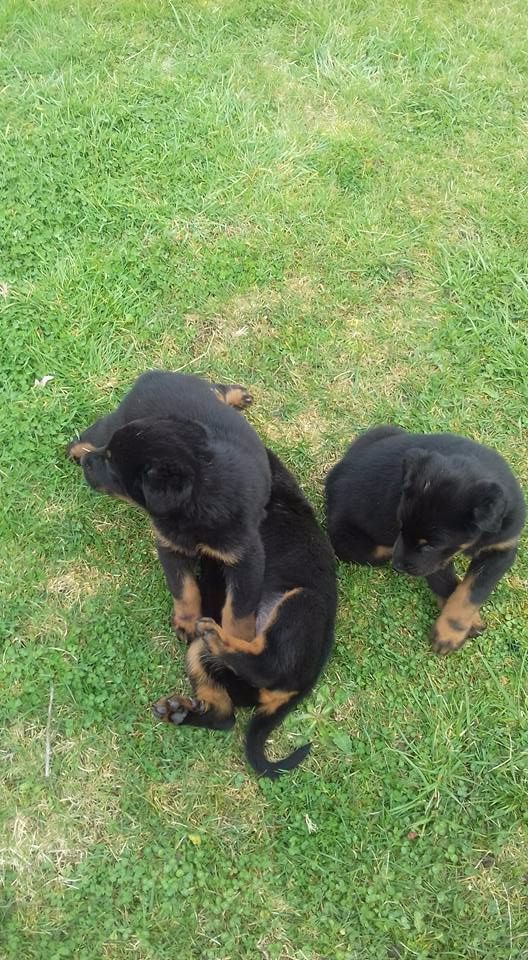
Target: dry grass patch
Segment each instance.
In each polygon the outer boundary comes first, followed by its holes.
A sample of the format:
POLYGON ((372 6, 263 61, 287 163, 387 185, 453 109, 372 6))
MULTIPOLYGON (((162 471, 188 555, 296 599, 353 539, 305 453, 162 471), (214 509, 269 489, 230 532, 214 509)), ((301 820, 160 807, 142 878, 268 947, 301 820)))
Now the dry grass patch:
POLYGON ((96 593, 100 590, 103 583, 116 585, 121 579, 118 575, 105 572, 83 561, 78 560, 75 564, 68 563, 67 569, 49 579, 46 584, 46 592, 50 597, 58 599, 60 604, 68 607, 81 603, 83 599, 96 593))
POLYGON ((117 855, 124 841, 114 835, 110 840, 106 832, 107 824, 119 814, 119 793, 123 772, 119 767, 118 746, 115 737, 99 743, 97 749, 82 742, 52 737, 51 778, 44 779, 44 764, 46 727, 35 724, 18 723, 5 733, 1 751, 4 775, 0 788, 0 806, 5 814, 0 830, 0 883, 9 878, 11 897, 29 899, 39 891, 45 874, 46 881, 68 885, 75 882, 70 870, 80 863, 92 845, 102 840, 111 845, 117 855), (33 782, 33 788, 30 795, 23 788, 24 782, 33 782), (23 793, 18 795, 17 784, 22 784, 23 793), (40 770, 40 778, 34 774, 40 770))

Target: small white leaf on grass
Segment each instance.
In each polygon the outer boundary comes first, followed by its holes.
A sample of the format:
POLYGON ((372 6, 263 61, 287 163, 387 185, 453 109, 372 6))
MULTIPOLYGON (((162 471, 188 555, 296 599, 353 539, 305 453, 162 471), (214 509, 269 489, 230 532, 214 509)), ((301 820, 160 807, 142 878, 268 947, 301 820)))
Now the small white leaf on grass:
POLYGON ((34 387, 42 388, 46 386, 46 384, 54 379, 53 375, 45 375, 40 379, 36 378, 34 382, 34 387))
POLYGON ((305 816, 305 820, 308 831, 311 834, 317 832, 318 827, 317 826, 306 813, 305 816))

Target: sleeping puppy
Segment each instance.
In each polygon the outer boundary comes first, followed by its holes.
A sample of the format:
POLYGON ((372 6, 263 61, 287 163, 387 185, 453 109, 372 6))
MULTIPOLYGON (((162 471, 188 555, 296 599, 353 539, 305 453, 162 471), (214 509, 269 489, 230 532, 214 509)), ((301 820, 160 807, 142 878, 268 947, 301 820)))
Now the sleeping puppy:
POLYGON ((141 375, 116 410, 90 426, 68 449, 69 456, 80 463, 90 487, 138 505, 149 514, 156 535, 158 555, 173 599, 173 627, 191 637, 201 613, 200 594, 194 574, 195 559, 206 554, 218 560, 225 568, 226 594, 221 616, 222 627, 231 635, 250 642, 255 636, 256 610, 260 599, 264 569, 264 551, 259 529, 270 493, 271 473, 265 448, 250 424, 232 408, 244 408, 252 399, 240 385, 214 385, 194 376, 155 370, 141 375))
POLYGON ((341 461, 329 472, 326 482, 327 513, 330 537, 338 559, 362 564, 381 565, 391 558, 394 570, 425 578, 437 598, 441 612, 433 628, 432 642, 435 652, 446 654, 461 647, 467 638, 479 633, 484 629, 479 610, 499 580, 512 565, 525 519, 525 505, 521 489, 507 464, 497 452, 461 436, 449 434, 410 434, 395 426, 381 426, 369 430, 354 441, 341 461), (453 567, 453 558, 459 551, 471 559, 465 578, 459 583, 453 567))
POLYGON ((193 690, 193 697, 174 694, 162 698, 152 706, 155 717, 176 724, 225 729, 234 725, 234 708, 240 706, 255 706, 256 710, 248 726, 246 738, 246 757, 251 766, 260 774, 273 778, 299 764, 309 751, 310 744, 302 746, 280 761, 269 761, 265 754, 265 742, 270 733, 313 687, 330 652, 333 641, 336 606, 335 562, 329 542, 320 529, 312 509, 294 479, 277 457, 268 450, 272 479, 271 495, 260 530, 265 554, 265 568, 262 594, 257 613, 257 632, 253 640, 241 639, 219 624, 225 591, 221 568, 206 556, 202 562, 200 584, 204 617, 197 621, 195 636, 187 650, 187 671, 193 690))

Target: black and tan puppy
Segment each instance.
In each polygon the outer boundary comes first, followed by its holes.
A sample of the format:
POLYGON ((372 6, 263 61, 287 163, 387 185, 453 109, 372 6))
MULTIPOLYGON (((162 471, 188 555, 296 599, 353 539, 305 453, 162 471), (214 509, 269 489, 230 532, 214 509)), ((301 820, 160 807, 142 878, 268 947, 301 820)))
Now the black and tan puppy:
POLYGON ((152 707, 156 717, 173 723, 223 729, 233 726, 235 706, 255 706, 256 710, 248 726, 246 740, 246 757, 257 773, 273 778, 299 764, 309 751, 309 744, 304 745, 282 760, 273 762, 265 757, 265 742, 270 733, 313 687, 330 652, 333 640, 336 605, 335 561, 329 542, 321 530, 311 508, 294 479, 277 457, 268 451, 272 475, 271 495, 260 530, 265 552, 265 570, 262 594, 257 613, 257 634, 251 641, 240 639, 218 624, 224 602, 225 586, 218 566, 209 558, 204 558, 200 582, 203 610, 208 616, 198 620, 195 638, 187 649, 187 671, 193 690, 193 698, 174 694, 161 699, 152 707))
POLYGON ((432 640, 435 651, 444 654, 459 648, 467 638, 483 631, 479 609, 515 558, 518 540, 525 521, 525 504, 520 487, 507 464, 497 452, 461 436, 449 434, 410 434, 395 426, 379 426, 368 431, 353 442, 342 460, 329 472, 326 482, 327 513, 330 537, 338 559, 363 564, 380 565, 392 558, 392 565, 398 571, 425 578, 438 599, 441 611, 433 629, 432 640), (465 578, 459 583, 452 561, 458 552, 471 558, 465 578))
POLYGON ((220 619, 226 632, 247 641, 255 638, 256 610, 260 600, 264 569, 264 550, 259 529, 270 493, 271 475, 266 449, 249 423, 231 407, 245 408, 252 398, 239 385, 214 385, 194 376, 155 370, 141 375, 116 410, 90 426, 68 449, 69 456, 80 463, 89 486, 142 507, 150 516, 156 534, 158 553, 173 600, 173 626, 191 636, 201 615, 200 596, 194 569, 196 558, 207 554, 218 560, 225 568, 226 596, 220 619))

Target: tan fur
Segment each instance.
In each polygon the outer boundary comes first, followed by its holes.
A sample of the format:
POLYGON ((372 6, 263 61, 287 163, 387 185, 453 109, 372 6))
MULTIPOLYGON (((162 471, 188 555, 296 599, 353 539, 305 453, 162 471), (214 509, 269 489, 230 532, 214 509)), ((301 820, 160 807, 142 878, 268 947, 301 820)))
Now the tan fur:
POLYGON ((234 552, 223 552, 212 548, 204 544, 197 544, 197 551, 219 561, 225 565, 230 566, 235 566, 239 559, 234 552))
POLYGON ((207 641, 208 650, 215 656, 220 656, 226 653, 240 653, 252 655, 259 655, 264 651, 266 644, 266 637, 265 633, 259 633, 251 640, 245 640, 239 637, 230 635, 219 625, 212 620, 209 620, 206 626, 200 628, 207 641))
POLYGON ((180 597, 173 600, 173 613, 172 622, 175 629, 182 630, 190 634, 194 633, 196 622, 201 617, 201 598, 199 588, 195 579, 192 575, 188 574, 184 576, 183 585, 180 597))
POLYGON ((382 545, 379 545, 374 548, 373 553, 373 559, 387 559, 391 557, 393 553, 393 547, 386 546, 382 545))
POLYGON ((192 557, 198 554, 204 554, 228 566, 233 566, 238 562, 238 558, 234 552, 222 552, 209 547, 204 544, 197 544, 195 551, 189 550, 185 550, 167 538, 156 526, 152 520, 151 525, 157 540, 162 547, 184 556, 192 557))
POLYGON ((236 617, 233 611, 232 600, 232 595, 228 593, 226 601, 222 610, 221 621, 222 630, 230 637, 248 641, 254 640, 256 631, 256 615, 253 613, 241 618, 236 617))
POLYGON ((461 647, 471 632, 477 632, 483 628, 478 606, 471 602, 470 596, 473 579, 467 575, 443 604, 442 611, 435 624, 433 635, 433 646, 438 652, 447 653, 461 647))
POLYGON ((514 537, 509 539, 485 546, 476 553, 476 556, 495 551, 502 552, 512 549, 518 544, 518 537, 514 537))
POLYGON ((223 715, 230 715, 233 710, 233 704, 226 690, 214 682, 205 672, 200 659, 204 653, 208 653, 204 640, 196 639, 188 647, 186 658, 187 673, 197 699, 201 700, 206 706, 223 715))
POLYGON ((69 458, 76 460, 80 459, 86 453, 94 451, 96 448, 94 445, 88 442, 83 442, 79 441, 70 447, 68 454, 69 458))
POLYGON ((268 690, 270 689, 261 688, 259 691, 259 712, 268 715, 275 713, 279 708, 290 700, 299 691, 268 690))
POLYGON ((238 386, 234 386, 224 390, 220 389, 215 384, 212 387, 214 393, 221 402, 236 408, 239 409, 244 409, 252 403, 252 396, 243 388, 238 386))
POLYGON ((240 637, 231 635, 212 620, 208 624, 206 630, 207 641, 209 649, 215 656, 220 656, 224 653, 241 653, 251 655, 260 655, 266 647, 267 641, 267 632, 275 622, 281 607, 288 599, 300 593, 303 588, 295 588, 283 593, 270 612, 261 631, 251 640, 246 640, 240 637))

